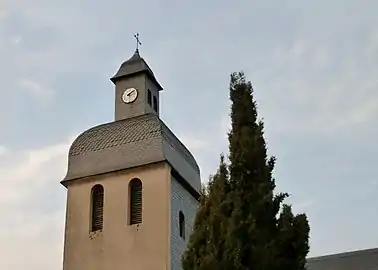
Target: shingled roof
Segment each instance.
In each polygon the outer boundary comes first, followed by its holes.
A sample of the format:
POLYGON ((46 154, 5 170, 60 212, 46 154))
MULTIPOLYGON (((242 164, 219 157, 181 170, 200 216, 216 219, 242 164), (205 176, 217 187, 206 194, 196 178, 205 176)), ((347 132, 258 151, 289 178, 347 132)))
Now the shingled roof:
POLYGON ((368 249, 330 255, 311 258, 307 259, 307 270, 378 270, 378 248, 373 249, 368 249))
POLYGON ((119 121, 112 122, 100 125, 83 132, 72 144, 69 151, 68 170, 65 178, 63 179, 62 184, 65 185, 69 181, 79 178, 96 175, 162 161, 167 161, 189 183, 192 188, 198 192, 200 191, 200 172, 199 167, 191 153, 179 140, 162 121, 157 115, 151 113, 119 121))
POLYGON ((158 87, 159 91, 163 89, 161 85, 158 82, 154 74, 144 59, 140 56, 139 51, 136 51, 133 56, 122 64, 117 72, 110 80, 114 83, 119 79, 128 77, 139 73, 143 73, 147 74, 148 77, 155 82, 158 87))

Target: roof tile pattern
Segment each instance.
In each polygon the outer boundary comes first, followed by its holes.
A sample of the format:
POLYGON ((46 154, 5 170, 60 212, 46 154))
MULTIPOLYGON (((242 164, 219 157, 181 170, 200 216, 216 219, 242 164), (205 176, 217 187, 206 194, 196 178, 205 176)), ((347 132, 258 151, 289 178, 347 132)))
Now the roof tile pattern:
POLYGON ((122 64, 117 72, 111 79, 111 80, 114 84, 118 79, 134 75, 135 74, 143 72, 151 79, 156 83, 160 91, 161 90, 163 89, 161 85, 158 82, 154 74, 151 69, 146 62, 140 55, 138 51, 136 51, 133 56, 122 64))
POLYGON ((69 156, 81 155, 86 153, 119 146, 130 143, 142 140, 159 137, 161 134, 161 128, 159 119, 150 115, 145 115, 141 117, 132 118, 128 120, 118 121, 100 125, 90 129, 83 133, 75 140, 70 149, 69 156))
POLYGON ((125 169, 133 167, 145 165, 156 162, 167 161, 195 190, 199 191, 201 183, 199 166, 190 152, 160 119, 157 115, 151 113, 119 121, 112 122, 94 127, 82 133, 72 144, 69 151, 68 168, 66 176, 62 182, 64 185, 67 181, 125 169))
POLYGON ((378 248, 373 249, 369 249, 330 255, 312 258, 307 259, 307 270, 378 270, 378 248))

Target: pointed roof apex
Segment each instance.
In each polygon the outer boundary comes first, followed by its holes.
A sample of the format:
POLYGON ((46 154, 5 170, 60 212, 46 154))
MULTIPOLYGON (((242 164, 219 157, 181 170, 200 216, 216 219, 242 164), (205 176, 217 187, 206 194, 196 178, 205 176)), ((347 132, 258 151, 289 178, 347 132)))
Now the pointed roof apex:
POLYGON ((117 72, 110 80, 115 84, 117 80, 131 76, 141 73, 145 73, 148 77, 156 83, 159 89, 160 90, 164 90, 163 89, 156 79, 153 72, 152 71, 144 59, 140 56, 139 51, 137 48, 134 54, 133 54, 131 58, 130 58, 122 64, 117 72))

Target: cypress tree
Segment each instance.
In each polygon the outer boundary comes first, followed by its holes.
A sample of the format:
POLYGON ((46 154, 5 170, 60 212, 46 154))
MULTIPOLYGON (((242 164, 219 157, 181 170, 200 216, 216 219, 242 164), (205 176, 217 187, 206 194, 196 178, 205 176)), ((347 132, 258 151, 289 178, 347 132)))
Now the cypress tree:
POLYGON ((210 270, 215 270, 230 269, 224 266, 223 259, 224 253, 225 235, 227 223, 227 219, 230 213, 231 208, 227 198, 230 189, 228 179, 228 175, 227 166, 224 161, 224 157, 222 154, 219 167, 215 175, 211 177, 207 186, 202 193, 199 209, 197 211, 193 232, 190 237, 188 247, 182 258, 183 270, 201 270, 205 269, 210 270))
POLYGON ((210 214, 211 213, 208 201, 208 196, 206 188, 202 187, 199 206, 197 210, 192 233, 190 236, 189 243, 187 249, 183 255, 182 262, 182 266, 184 270, 197 270, 204 269, 203 266, 205 263, 205 258, 207 255, 207 237, 209 233, 209 230, 207 225, 210 214))
POLYGON ((293 215, 291 206, 285 204, 281 213, 278 222, 279 238, 277 239, 277 243, 279 252, 277 261, 281 269, 305 269, 306 261, 306 257, 309 251, 309 243, 308 239, 309 231, 310 230, 307 218, 305 214, 300 214, 296 216, 293 215))
POLYGON ((305 269, 305 259, 309 250, 308 241, 309 225, 305 214, 294 216, 290 206, 283 204, 284 198, 289 197, 287 193, 273 193, 276 186, 273 174, 276 158, 268 157, 266 143, 264 137, 264 126, 263 121, 258 119, 257 106, 253 98, 253 90, 251 82, 247 81, 243 72, 231 74, 230 88, 231 110, 231 130, 228 135, 229 141, 229 166, 227 166, 222 155, 219 169, 209 183, 205 198, 206 203, 202 203, 196 217, 196 225, 189 244, 188 249, 183 258, 183 264, 184 270, 224 270, 274 270, 278 269, 297 270, 305 269))
POLYGON ((231 130, 229 134, 230 168, 230 182, 232 190, 230 195, 234 203, 232 214, 230 218, 229 229, 230 235, 228 245, 228 250, 231 255, 235 265, 234 269, 273 269, 276 255, 275 242, 277 234, 277 216, 281 203, 287 195, 283 193, 274 196, 275 181, 272 175, 275 163, 275 157, 268 158, 266 145, 263 135, 263 121, 258 121, 256 103, 253 99, 253 91, 251 82, 247 82, 243 72, 231 74, 230 91, 230 98, 232 102, 231 111, 231 130))
POLYGON ((225 249, 227 230, 228 217, 230 216, 232 208, 232 201, 229 200, 228 195, 230 191, 229 178, 227 166, 224 160, 224 156, 222 154, 219 167, 217 172, 209 183, 208 188, 208 193, 209 201, 211 204, 211 211, 209 219, 209 227, 208 244, 210 245, 210 249, 213 261, 212 266, 215 268, 208 268, 206 269, 229 270, 230 264, 225 259, 227 256, 225 249))
POLYGON ((302 214, 297 216, 293 216, 290 205, 281 205, 288 194, 284 193, 273 194, 276 184, 272 174, 274 169, 276 157, 268 157, 266 143, 264 137, 264 125, 262 120, 258 120, 257 107, 253 97, 253 89, 250 81, 246 81, 244 74, 240 72, 231 74, 230 91, 230 98, 232 102, 231 113, 232 128, 229 134, 230 167, 230 179, 231 191, 229 196, 234 203, 228 226, 229 236, 227 250, 234 262, 234 269, 254 269, 258 270, 279 269, 305 269, 305 259, 309 250, 308 241, 309 227, 306 215, 302 214))

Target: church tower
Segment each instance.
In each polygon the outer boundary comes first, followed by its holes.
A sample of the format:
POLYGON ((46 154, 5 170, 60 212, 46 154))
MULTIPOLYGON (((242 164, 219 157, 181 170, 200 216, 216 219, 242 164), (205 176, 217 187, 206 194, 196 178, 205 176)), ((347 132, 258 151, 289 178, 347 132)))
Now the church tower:
POLYGON ((111 79, 115 86, 115 117, 114 121, 94 127, 82 133, 72 144, 69 151, 68 168, 66 176, 61 182, 67 189, 67 200, 64 248, 63 270, 181 270, 181 256, 186 247, 192 228, 198 203, 201 182, 199 168, 193 156, 159 117, 159 99, 162 88, 152 71, 137 49, 133 56, 122 64, 118 71, 111 79))

